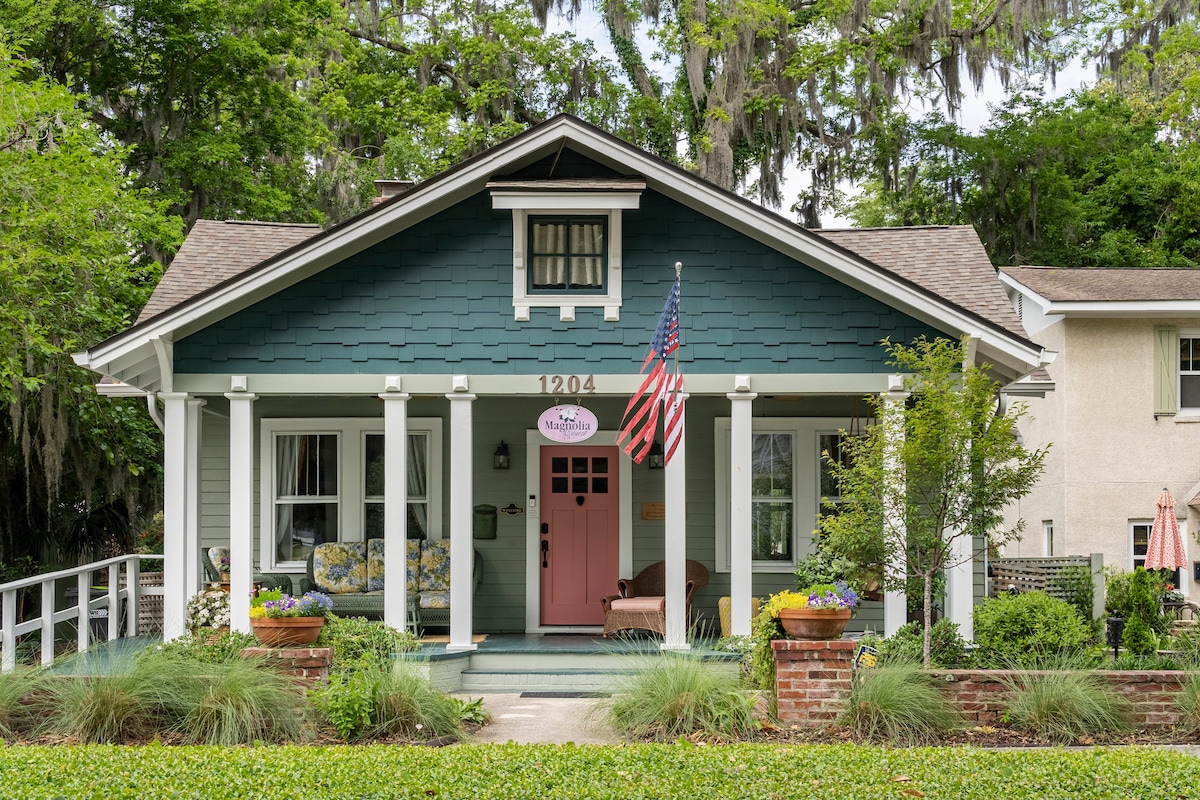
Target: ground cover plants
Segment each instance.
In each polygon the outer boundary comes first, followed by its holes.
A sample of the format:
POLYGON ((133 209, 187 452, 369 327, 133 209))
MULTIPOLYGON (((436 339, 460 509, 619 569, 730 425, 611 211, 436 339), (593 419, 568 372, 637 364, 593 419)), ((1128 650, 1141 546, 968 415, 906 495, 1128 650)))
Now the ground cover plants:
POLYGON ((365 746, 325 747, 316 759, 311 748, 280 746, 237 748, 191 747, 11 747, 0 749, 4 796, 33 800, 67 797, 135 797, 146 800, 187 797, 257 800, 268 798, 504 798, 508 800, 682 798, 755 798, 892 800, 922 797, 962 800, 1044 800, 1048 798, 1137 798, 1141 800, 1200 800, 1200 759, 1176 752, 1137 748, 1089 750, 988 751, 969 748, 884 749, 857 745, 738 745, 707 747, 681 742, 617 747, 528 745, 464 745, 448 748, 365 746))

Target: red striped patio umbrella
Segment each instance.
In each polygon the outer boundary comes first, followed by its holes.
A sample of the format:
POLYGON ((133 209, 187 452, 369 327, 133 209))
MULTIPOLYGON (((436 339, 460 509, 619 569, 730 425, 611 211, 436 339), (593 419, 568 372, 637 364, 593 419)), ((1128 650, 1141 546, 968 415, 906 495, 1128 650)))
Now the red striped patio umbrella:
POLYGON ((1175 500, 1165 487, 1157 499, 1157 510, 1149 538, 1145 565, 1145 569, 1168 569, 1172 570, 1186 566, 1184 547, 1180 533, 1175 511, 1175 500))

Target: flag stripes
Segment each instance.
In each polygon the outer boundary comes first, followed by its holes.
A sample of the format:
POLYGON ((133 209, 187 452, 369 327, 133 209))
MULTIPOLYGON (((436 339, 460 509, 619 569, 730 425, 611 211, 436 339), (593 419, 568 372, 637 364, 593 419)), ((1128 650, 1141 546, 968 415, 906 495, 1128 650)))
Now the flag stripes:
POLYGON ((668 463, 679 442, 683 427, 683 377, 679 374, 677 355, 674 373, 668 370, 667 358, 678 350, 680 339, 679 333, 680 267, 677 263, 676 279, 669 293, 650 344, 650 350, 638 374, 651 370, 629 401, 621 425, 621 430, 617 443, 637 464, 642 462, 653 444, 661 408, 665 411, 664 418, 666 445, 664 449, 664 463, 668 463))

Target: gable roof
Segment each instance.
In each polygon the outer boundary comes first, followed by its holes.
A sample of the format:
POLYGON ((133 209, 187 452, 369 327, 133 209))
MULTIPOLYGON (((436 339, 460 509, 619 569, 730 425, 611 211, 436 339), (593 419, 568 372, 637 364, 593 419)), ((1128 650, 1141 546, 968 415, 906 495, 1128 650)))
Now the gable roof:
MULTIPOLYGON (((273 255, 239 271, 239 264, 216 268, 212 262, 219 258, 202 239, 210 233, 236 238, 242 230, 239 223, 206 225, 182 269, 169 269, 160 289, 134 326, 76 357, 77 363, 148 389, 169 389, 169 349, 172 342, 181 339, 384 240, 485 189, 490 180, 516 175, 567 147, 619 175, 640 177, 648 187, 902 312, 936 327, 977 337, 979 358, 994 364, 1002 375, 1018 377, 1039 365, 1043 353, 983 292, 946 296, 958 284, 978 287, 996 280, 980 245, 975 259, 963 250, 957 268, 940 257, 922 260, 902 253, 901 237, 927 237, 921 246, 933 251, 929 236, 966 233, 957 229, 889 229, 876 232, 812 232, 566 114, 557 116, 457 165, 422 184, 323 232, 304 226, 286 226, 288 242, 273 255), (918 274, 925 266, 938 275, 926 286, 918 274), (854 251, 869 246, 879 263, 854 251)), ((278 226, 268 225, 247 229, 270 237, 278 226)))
POLYGON ((1172 316, 1200 314, 1200 269, 1176 268, 1060 268, 1031 266, 1027 267, 1006 267, 1001 270, 1001 282, 1038 303, 1045 315, 1100 316, 1172 316))

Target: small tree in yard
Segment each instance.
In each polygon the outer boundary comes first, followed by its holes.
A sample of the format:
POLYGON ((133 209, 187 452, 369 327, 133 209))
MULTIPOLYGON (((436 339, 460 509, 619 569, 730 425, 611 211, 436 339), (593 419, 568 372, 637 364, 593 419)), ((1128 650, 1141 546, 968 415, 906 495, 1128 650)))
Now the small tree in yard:
POLYGON ((935 578, 944 570, 973 559, 973 540, 978 536, 991 548, 1018 537, 1024 522, 1002 530, 1004 507, 1028 493, 1041 473, 1046 449, 1028 451, 1016 438, 1016 423, 1027 413, 1023 405, 998 414, 997 384, 982 367, 964 366, 965 343, 920 338, 911 347, 884 340, 893 364, 905 375, 903 387, 913 395, 901 408, 888 409, 881 397, 867 397, 881 423, 869 427, 863 436, 844 439, 842 459, 824 453, 839 487, 842 499, 837 508, 821 516, 822 546, 834 554, 848 556, 865 571, 884 575, 884 588, 906 590, 911 580, 921 584, 924 627, 923 664, 930 667, 930 642, 935 578))

